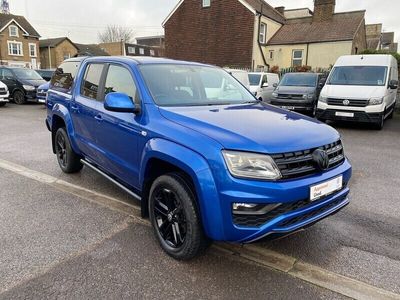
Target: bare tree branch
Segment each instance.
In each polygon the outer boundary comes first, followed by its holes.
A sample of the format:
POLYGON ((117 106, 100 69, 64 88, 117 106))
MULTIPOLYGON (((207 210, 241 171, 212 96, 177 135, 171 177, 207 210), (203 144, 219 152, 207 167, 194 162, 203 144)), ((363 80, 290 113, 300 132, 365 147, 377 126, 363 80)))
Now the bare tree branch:
POLYGON ((102 43, 119 42, 122 40, 128 43, 132 41, 134 37, 134 33, 133 29, 128 28, 117 25, 108 25, 106 29, 102 32, 99 32, 98 35, 99 41, 102 43))

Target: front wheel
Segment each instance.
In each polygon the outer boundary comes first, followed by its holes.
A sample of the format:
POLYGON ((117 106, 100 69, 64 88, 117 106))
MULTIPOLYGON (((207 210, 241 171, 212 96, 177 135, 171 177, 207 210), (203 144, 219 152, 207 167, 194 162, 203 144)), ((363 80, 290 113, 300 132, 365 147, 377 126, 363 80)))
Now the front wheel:
POLYGON ((18 90, 14 92, 13 99, 16 104, 21 105, 26 103, 25 94, 21 91, 18 90))
POLYGON ((64 173, 74 173, 78 172, 83 168, 83 164, 80 161, 79 157, 73 150, 70 143, 66 130, 63 128, 59 128, 55 135, 55 147, 57 159, 60 167, 64 173))
POLYGON ((378 122, 375 124, 375 128, 378 130, 382 130, 384 128, 385 116, 385 112, 383 112, 378 122))
POLYGON ((179 173, 171 173, 157 178, 152 185, 149 196, 149 209, 150 219, 156 236, 163 250, 172 257, 179 260, 187 260, 195 257, 202 253, 210 243, 204 234, 195 200, 195 196, 193 191, 179 173))
POLYGON ((5 106, 7 102, 0 102, 0 107, 4 107, 5 106))

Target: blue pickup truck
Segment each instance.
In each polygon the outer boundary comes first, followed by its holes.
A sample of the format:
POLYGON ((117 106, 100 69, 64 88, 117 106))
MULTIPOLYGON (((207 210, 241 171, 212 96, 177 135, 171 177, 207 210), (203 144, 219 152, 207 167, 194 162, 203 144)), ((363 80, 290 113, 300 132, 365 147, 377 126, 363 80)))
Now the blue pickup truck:
POLYGON ((142 216, 150 218, 156 238, 166 253, 177 259, 190 259, 204 251, 212 240, 248 243, 264 238, 276 238, 301 230, 337 212, 349 203, 349 182, 352 170, 344 152, 340 136, 336 130, 313 119, 259 102, 250 92, 224 70, 208 65, 157 58, 97 57, 66 60, 56 71, 51 81, 46 103, 48 113, 46 123, 51 134, 53 149, 62 170, 66 173, 78 172, 85 166, 96 171, 141 201, 142 216))

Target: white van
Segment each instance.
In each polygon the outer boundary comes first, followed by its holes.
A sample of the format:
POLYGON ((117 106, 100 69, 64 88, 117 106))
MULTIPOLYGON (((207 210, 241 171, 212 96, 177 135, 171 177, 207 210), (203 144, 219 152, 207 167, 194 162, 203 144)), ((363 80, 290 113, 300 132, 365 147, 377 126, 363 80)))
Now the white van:
POLYGON ((278 74, 272 73, 254 72, 248 74, 250 83, 250 90, 256 97, 258 99, 262 101, 271 101, 272 95, 276 87, 279 82, 279 78, 278 74))
POLYGON ((374 123, 378 129, 382 129, 387 118, 393 117, 396 101, 398 85, 398 67, 397 60, 391 55, 355 55, 353 56, 343 56, 339 58, 331 72, 321 92, 318 104, 317 113, 317 118, 321 120, 340 120, 360 122, 374 123))
POLYGON ((225 69, 225 71, 227 71, 229 73, 235 78, 244 86, 249 90, 250 90, 250 84, 248 76, 248 72, 243 70, 235 69, 225 69))

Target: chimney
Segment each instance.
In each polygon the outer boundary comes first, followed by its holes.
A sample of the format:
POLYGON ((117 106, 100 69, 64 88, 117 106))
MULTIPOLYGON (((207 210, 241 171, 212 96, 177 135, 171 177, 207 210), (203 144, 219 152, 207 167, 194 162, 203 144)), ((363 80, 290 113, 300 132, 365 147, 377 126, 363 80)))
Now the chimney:
POLYGON ((280 7, 275 7, 275 10, 279 12, 280 14, 284 15, 285 7, 283 6, 278 6, 280 7))
POLYGON ((335 11, 335 8, 336 0, 314 0, 314 9, 313 22, 319 22, 330 21, 332 18, 335 11))

